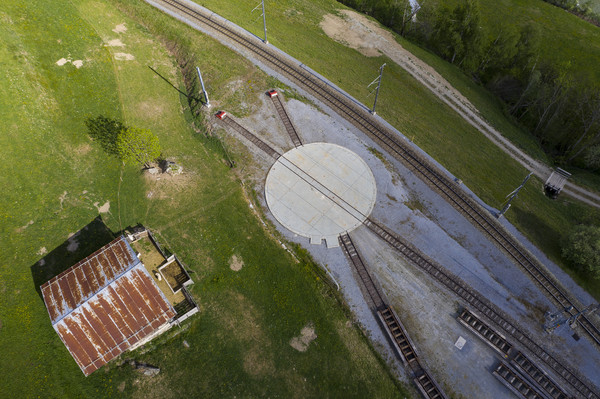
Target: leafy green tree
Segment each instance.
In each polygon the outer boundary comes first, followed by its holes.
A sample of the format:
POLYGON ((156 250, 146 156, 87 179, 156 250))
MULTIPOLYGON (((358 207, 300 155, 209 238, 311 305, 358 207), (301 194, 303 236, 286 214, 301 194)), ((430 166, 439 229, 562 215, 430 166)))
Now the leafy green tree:
POLYGON ((590 147, 587 152, 585 158, 585 163, 588 168, 593 169, 600 169, 600 145, 596 145, 591 147, 590 147))
POLYGON ((506 25, 501 28, 495 38, 490 41, 485 47, 478 67, 475 73, 481 77, 483 81, 489 81, 495 75, 504 71, 510 67, 517 55, 518 50, 517 45, 519 39, 519 35, 515 28, 511 25, 506 25))
POLYGON ((100 144, 104 151, 111 155, 117 155, 117 139, 121 131, 127 128, 122 122, 101 115, 95 118, 91 118, 86 119, 85 124, 88 129, 88 134, 92 139, 100 144))
POLYGON ((482 33, 480 27, 481 20, 478 4, 475 0, 466 0, 451 10, 447 6, 443 6, 438 9, 435 26, 434 25, 433 43, 444 57, 452 63, 455 63, 466 70, 471 70, 475 69, 481 56, 482 48, 482 33))
POLYGON ((567 238, 562 247, 562 253, 565 258, 569 260, 582 269, 592 273, 593 277, 600 278, 600 227, 584 225, 579 225, 567 238))
POLYGON ((129 127, 120 131, 116 141, 116 145, 118 157, 126 164, 139 165, 144 165, 147 169, 150 163, 157 159, 161 154, 161 150, 158 137, 149 130, 135 127, 129 127))

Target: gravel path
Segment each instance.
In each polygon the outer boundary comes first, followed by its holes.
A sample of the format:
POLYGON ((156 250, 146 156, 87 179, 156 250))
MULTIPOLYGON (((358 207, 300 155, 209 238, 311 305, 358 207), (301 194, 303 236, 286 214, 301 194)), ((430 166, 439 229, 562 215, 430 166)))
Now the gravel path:
MULTIPOLYGON (((334 15, 326 15, 321 24, 323 31, 337 41, 356 49, 366 56, 377 56, 383 53, 404 69, 468 122, 488 138, 497 146, 527 169, 544 181, 552 174, 552 168, 533 158, 514 145, 484 119, 475 106, 438 73, 434 69, 401 46, 390 32, 380 27, 380 25, 360 14, 350 10, 340 10, 344 18, 334 15)), ((592 206, 600 207, 600 195, 568 182, 562 192, 592 206)))

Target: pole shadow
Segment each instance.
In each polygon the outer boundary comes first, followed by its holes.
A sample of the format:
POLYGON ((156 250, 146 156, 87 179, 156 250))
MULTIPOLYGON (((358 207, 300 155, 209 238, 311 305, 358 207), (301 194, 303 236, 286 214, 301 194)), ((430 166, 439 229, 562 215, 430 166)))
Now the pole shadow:
POLYGON ((90 255, 101 247, 112 241, 116 236, 104 223, 100 215, 78 231, 71 237, 30 267, 31 272, 35 288, 43 303, 43 299, 40 287, 49 280, 72 266, 79 261, 90 255))

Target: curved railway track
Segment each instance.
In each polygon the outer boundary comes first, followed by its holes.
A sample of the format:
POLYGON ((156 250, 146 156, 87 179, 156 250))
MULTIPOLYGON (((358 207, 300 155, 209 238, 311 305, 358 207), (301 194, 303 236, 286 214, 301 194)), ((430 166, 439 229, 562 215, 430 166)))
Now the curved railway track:
MULTIPOLYGON (((437 263, 423 255, 410 244, 405 242, 393 232, 365 215, 359 215, 364 225, 407 258, 486 317, 507 335, 513 338, 557 373, 582 397, 588 399, 600 399, 599 395, 589 388, 590 384, 566 367, 525 334, 507 315, 463 281, 437 263)), ((390 339, 395 346, 396 352, 405 365, 410 366, 415 376, 414 382, 425 397, 437 398, 443 395, 435 383, 418 362, 413 363, 418 357, 410 340, 399 320, 393 311, 387 304, 366 267, 347 232, 339 237, 340 245, 356 270, 366 290, 366 297, 369 305, 377 314, 390 339)), ((459 321, 476 333, 503 356, 508 358, 514 347, 489 326, 466 310, 461 315, 459 321)), ((251 142, 275 159, 281 155, 230 117, 226 117, 223 122, 230 120, 234 123, 227 123, 251 142)), ((353 217, 358 214, 348 213, 353 217)))
MULTIPOLYGON (((471 198, 454 182, 419 154, 403 144, 391 130, 376 120, 364 109, 302 67, 283 57, 280 53, 265 45, 255 37, 243 34, 231 27, 215 14, 205 15, 194 8, 175 0, 153 0, 159 3, 168 5, 174 12, 207 26, 250 52, 263 63, 286 76, 365 133, 397 159, 414 172, 431 187, 440 194, 472 223, 486 234, 491 240, 511 257, 513 261, 527 272, 532 280, 538 284, 552 301, 560 308, 574 307, 570 314, 577 313, 584 307, 568 293, 542 264, 536 259, 490 215, 487 211, 471 198)), ((600 329, 593 324, 588 316, 582 316, 578 324, 596 345, 600 346, 600 329)))

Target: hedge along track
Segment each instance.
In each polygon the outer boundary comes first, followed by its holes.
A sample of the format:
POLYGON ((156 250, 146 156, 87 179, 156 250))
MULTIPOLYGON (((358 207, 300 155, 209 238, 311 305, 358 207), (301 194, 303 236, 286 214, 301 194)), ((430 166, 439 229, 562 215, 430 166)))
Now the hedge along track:
MULTIPOLYGON (((199 11, 198 5, 171 0, 146 0, 147 2, 173 14, 188 23, 200 23, 250 52, 254 58, 291 80, 365 133, 389 153, 415 173, 427 184, 441 195, 473 224, 483 232, 517 264, 525 270, 533 281, 539 285, 547 296, 561 309, 573 306, 572 316, 583 309, 583 305, 568 293, 542 263, 528 253, 524 246, 508 233, 500 223, 440 170, 411 148, 402 144, 393 131, 376 120, 362 107, 302 67, 287 59, 279 52, 262 43, 258 38, 235 28, 231 23, 214 13, 199 11)), ((600 346, 600 329, 593 324, 588 316, 584 315, 578 321, 579 325, 595 345, 600 346)))

